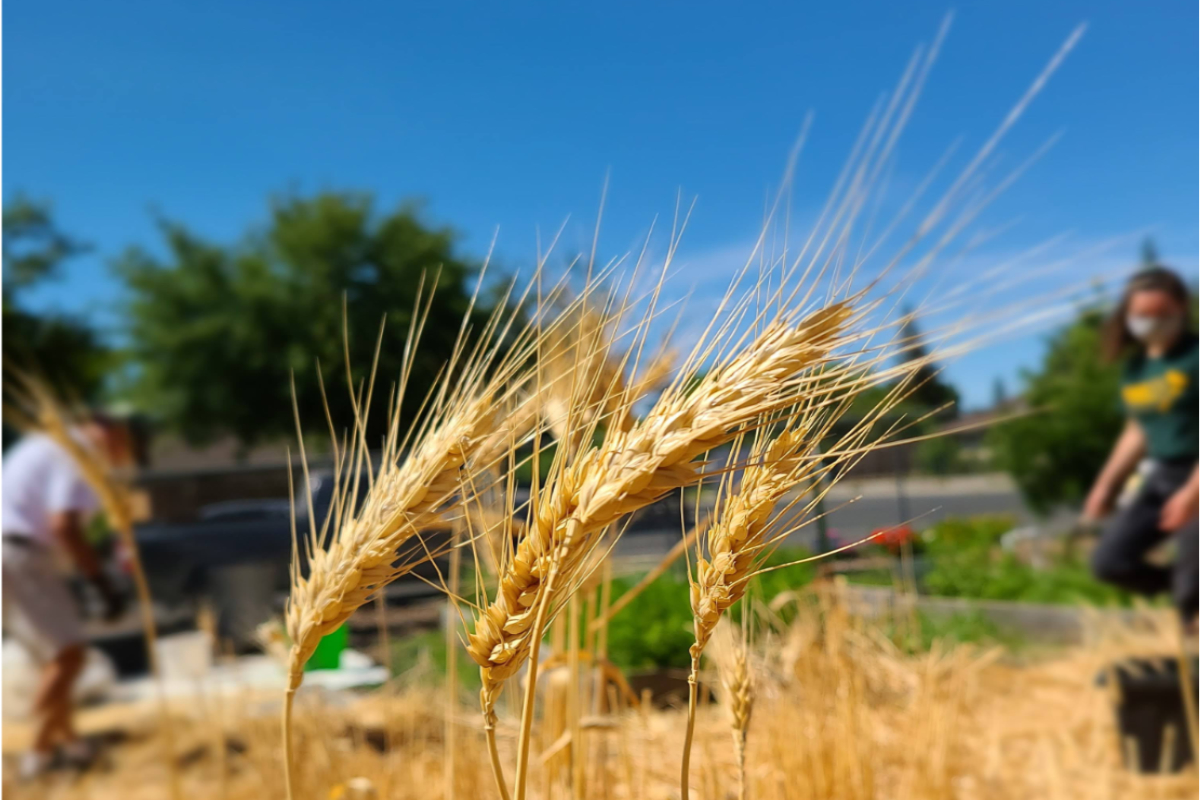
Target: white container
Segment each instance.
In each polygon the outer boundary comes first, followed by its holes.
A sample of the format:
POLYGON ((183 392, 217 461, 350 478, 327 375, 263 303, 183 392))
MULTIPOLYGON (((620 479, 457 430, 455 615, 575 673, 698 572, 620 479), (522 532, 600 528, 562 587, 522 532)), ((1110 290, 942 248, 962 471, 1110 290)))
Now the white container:
POLYGON ((213 660, 213 646, 211 638, 208 633, 201 631, 193 631, 163 636, 158 639, 156 650, 162 677, 165 682, 193 682, 205 679, 211 671, 213 660))

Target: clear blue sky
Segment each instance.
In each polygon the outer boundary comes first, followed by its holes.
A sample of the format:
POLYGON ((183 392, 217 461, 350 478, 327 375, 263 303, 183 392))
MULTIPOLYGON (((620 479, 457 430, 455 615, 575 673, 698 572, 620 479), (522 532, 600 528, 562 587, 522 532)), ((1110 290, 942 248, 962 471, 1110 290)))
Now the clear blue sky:
MULTIPOLYGON (((671 213, 678 188, 699 202, 681 254, 684 282, 723 276, 757 234, 765 191, 779 181, 786 155, 808 110, 816 114, 795 192, 798 210, 818 207, 874 99, 895 84, 915 44, 931 39, 948 6, 927 2, 599 4, 576 10, 557 4, 478 4, 214 2, 64 2, 21 0, 4 8, 4 191, 51 200, 62 226, 97 248, 30 299, 36 305, 87 314, 111 330, 120 290, 105 262, 129 244, 155 245, 153 213, 161 213, 215 239, 230 241, 264 216, 271 192, 333 188, 373 190, 385 205, 413 195, 428 199, 428 217, 461 230, 465 252, 481 255, 499 225, 499 263, 516 268, 532 254, 535 227, 551 231, 570 213, 566 249, 586 246, 606 169, 612 174, 601 249, 609 256, 627 250, 656 214, 671 213)), ((1178 2, 1013 2, 958 4, 952 30, 900 149, 897 181, 914 181, 956 136, 964 137, 963 157, 974 151, 1078 22, 1089 22, 1088 33, 1003 147, 1014 163, 1060 129, 1064 139, 988 213, 990 224, 1021 223, 979 255, 986 260, 1066 230, 1082 248, 1113 235, 1152 229, 1164 257, 1197 276, 1197 10, 1178 2)), ((1014 386, 1016 369, 1038 359, 1038 339, 1029 336, 950 366, 969 406, 987 404, 997 374, 1014 386)), ((1137 255, 1133 244, 1094 266, 1100 272, 1137 255)))

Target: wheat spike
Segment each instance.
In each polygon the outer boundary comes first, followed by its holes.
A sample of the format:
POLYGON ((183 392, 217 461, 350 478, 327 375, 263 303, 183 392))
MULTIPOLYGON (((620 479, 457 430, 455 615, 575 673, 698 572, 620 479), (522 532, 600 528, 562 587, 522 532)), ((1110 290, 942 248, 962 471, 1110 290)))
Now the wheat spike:
POLYGON ((401 552, 410 539, 439 519, 461 487, 460 471, 472 457, 482 455, 480 445, 490 438, 495 426, 490 411, 491 399, 482 397, 466 403, 430 432, 402 464, 387 464, 375 478, 375 482, 360 512, 341 526, 327 547, 311 553, 309 576, 299 576, 294 583, 286 617, 288 633, 292 643, 288 669, 289 689, 298 689, 303 677, 303 667, 322 637, 340 626, 374 594, 412 568, 412 561, 400 558, 401 552))
MULTIPOLYGON (((594 543, 595 535, 627 514, 654 502, 669 492, 698 481, 703 464, 696 457, 727 442, 761 413, 778 407, 781 390, 799 372, 825 358, 850 314, 849 304, 839 303, 811 314, 797 325, 775 324, 723 368, 712 370, 691 393, 670 390, 647 416, 626 431, 611 429, 601 446, 590 448, 551 479, 541 496, 531 527, 506 566, 496 600, 477 617, 474 631, 469 637, 468 651, 481 668, 483 683, 481 698, 484 714, 490 714, 506 680, 518 670, 529 654, 534 617, 552 571, 557 570, 569 584, 594 543)), ((559 604, 566 597, 551 597, 548 601, 559 604)))
POLYGON ((767 545, 766 534, 775 506, 798 482, 796 472, 812 461, 808 457, 815 444, 802 427, 785 431, 767 445, 760 461, 746 468, 739 490, 729 498, 717 515, 716 522, 705 530, 708 558, 697 558, 695 579, 691 586, 691 603, 694 617, 695 641, 691 649, 694 657, 698 657, 713 634, 722 615, 744 595, 758 557, 767 545))
MULTIPOLYGON (((302 575, 295 562, 285 622, 292 643, 288 663, 288 690, 294 692, 303 681, 303 668, 323 636, 335 630, 376 593, 434 554, 425 550, 418 533, 461 506, 466 488, 474 484, 473 472, 487 473, 515 443, 519 443, 536 421, 535 407, 526 400, 504 419, 497 411, 522 392, 529 373, 524 364, 537 344, 538 332, 529 325, 519 331, 502 356, 499 350, 525 299, 507 308, 507 296, 500 301, 470 354, 464 353, 470 310, 465 314, 455 352, 421 414, 421 425, 403 441, 399 427, 401 400, 409 366, 401 376, 378 474, 372 473, 364 430, 371 396, 352 395, 356 419, 352 446, 339 457, 331 419, 330 430, 335 450, 335 498, 324 528, 318 534, 315 519, 308 544, 308 576, 302 575), (361 505, 355 503, 364 478, 370 485, 361 505)), ((428 305, 415 316, 409 332, 408 359, 414 355, 428 312, 428 305)), ((297 433, 304 453, 297 409, 297 433)))
POLYGON ((746 800, 746 749, 749 727, 755 699, 755 689, 753 673, 750 663, 745 630, 738 636, 730 635, 728 644, 716 660, 723 688, 723 699, 729 711, 731 731, 734 743, 739 780, 738 799, 746 800))
MULTIPOLYGON (((303 681, 304 667, 322 638, 346 622, 354 612, 378 592, 422 562, 436 556, 419 536, 421 531, 461 507, 477 473, 486 474, 523 435, 513 427, 531 424, 535 416, 521 411, 506 421, 496 412, 523 391, 529 372, 525 365, 537 344, 538 329, 526 325, 511 342, 505 342, 523 299, 512 307, 504 296, 469 354, 465 351, 470 308, 464 316, 454 354, 419 415, 420 425, 403 438, 398 424, 404 387, 429 306, 414 316, 409 333, 405 370, 392 399, 389 425, 378 474, 372 468, 365 432, 374 378, 365 390, 351 391, 356 420, 351 446, 340 451, 329 419, 335 466, 333 504, 319 531, 309 497, 310 534, 306 542, 308 575, 301 574, 299 552, 294 553, 291 592, 284 618, 290 643, 282 721, 288 797, 292 797, 290 724, 293 696, 303 681), (359 504, 360 485, 365 480, 369 489, 359 504), (502 342, 509 345, 500 356, 502 342)), ((298 409, 293 403, 306 479, 307 467, 298 409)))

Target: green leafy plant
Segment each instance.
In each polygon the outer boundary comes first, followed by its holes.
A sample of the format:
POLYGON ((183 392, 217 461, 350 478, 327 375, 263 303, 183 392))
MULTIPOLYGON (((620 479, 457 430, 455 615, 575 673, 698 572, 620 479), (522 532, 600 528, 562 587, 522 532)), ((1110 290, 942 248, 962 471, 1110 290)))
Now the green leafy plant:
MULTIPOLYGON (((643 591, 631 604, 612 620, 609 626, 608 652, 610 660, 622 669, 633 670, 661 667, 687 668, 690 663, 688 649, 693 641, 691 608, 689 602, 689 586, 685 578, 677 571, 666 573, 643 591)), ((617 598, 631 587, 635 580, 614 580, 613 597, 617 598)))
POLYGON ((983 516, 969 519, 948 519, 926 532, 925 538, 930 567, 921 580, 922 591, 937 596, 1059 604, 1129 605, 1131 599, 1129 594, 1094 579, 1087 566, 1075 554, 1067 553, 1054 557, 1046 568, 1035 568, 999 547, 1000 537, 1013 526, 1008 518, 983 516))
MULTIPOLYGON (((658 667, 687 668, 691 662, 687 651, 693 640, 692 615, 689 600, 689 586, 680 564, 677 569, 668 572, 649 586, 625 609, 612 620, 609 627, 609 659, 624 669, 642 669, 658 667)), ((815 565, 792 563, 808 556, 808 551, 797 548, 778 549, 765 561, 766 567, 778 567, 756 577, 751 584, 749 595, 768 601, 785 591, 797 589, 811 582, 816 573, 815 565)), ((618 579, 613 586, 613 599, 617 599, 635 583, 637 579, 618 579)), ((739 604, 731 610, 731 620, 739 620, 743 604, 739 604)))
POLYGON ((1000 646, 1013 650, 1021 648, 1025 642, 1021 636, 1000 629, 979 610, 947 615, 933 615, 918 611, 916 631, 894 623, 888 626, 888 636, 902 651, 911 653, 926 652, 937 642, 945 644, 972 644, 984 646, 1000 646))
POLYGON ((1095 303, 1081 310, 1075 322, 1051 336, 1041 366, 1023 373, 1024 401, 1035 413, 1005 423, 989 431, 988 438, 998 464, 1012 475, 1027 502, 1036 510, 1043 513, 1057 505, 1081 502, 1119 433, 1124 418, 1118 404, 1119 366, 1103 361, 1100 348, 1104 297, 1098 297, 1095 303))
MULTIPOLYGON (((393 676, 409 675, 426 659, 430 667, 428 673, 416 677, 432 684, 441 685, 445 679, 448 661, 445 634, 439 630, 430 630, 408 635, 394 642, 391 647, 391 671, 393 676)), ((479 686, 479 670, 470 660, 460 641, 457 662, 458 684, 464 691, 477 691, 479 686)))

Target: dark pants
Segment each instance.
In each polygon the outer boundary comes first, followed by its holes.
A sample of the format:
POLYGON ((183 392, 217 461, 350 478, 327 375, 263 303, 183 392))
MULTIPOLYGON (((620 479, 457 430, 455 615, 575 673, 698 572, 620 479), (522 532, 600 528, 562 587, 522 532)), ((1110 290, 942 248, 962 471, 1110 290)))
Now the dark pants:
POLYGON ((1092 558, 1092 567, 1097 578, 1136 593, 1149 596, 1169 591, 1183 619, 1188 622, 1197 615, 1200 568, 1198 564, 1198 521, 1194 518, 1176 531, 1166 532, 1157 527, 1162 507, 1175 491, 1187 481, 1196 464, 1190 463, 1159 463, 1151 470, 1132 502, 1112 516, 1106 524, 1092 558), (1174 537, 1177 553, 1175 563, 1170 567, 1159 567, 1146 562, 1145 555, 1169 535, 1174 537))

